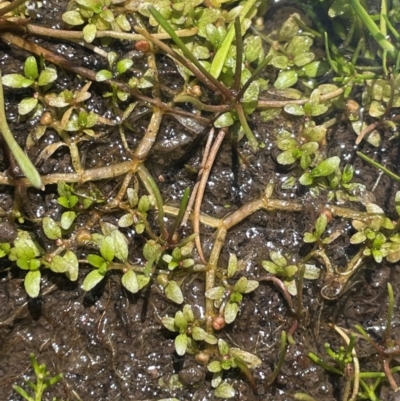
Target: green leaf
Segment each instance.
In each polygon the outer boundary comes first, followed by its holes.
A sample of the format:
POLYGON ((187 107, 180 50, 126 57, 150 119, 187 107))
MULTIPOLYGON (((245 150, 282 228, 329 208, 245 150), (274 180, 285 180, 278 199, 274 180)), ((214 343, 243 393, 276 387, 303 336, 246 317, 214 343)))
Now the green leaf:
POLYGON ((351 179, 352 180, 354 173, 354 169, 352 165, 350 164, 346 164, 343 170, 342 177, 342 182, 346 184, 346 183, 350 183, 351 179))
POLYGON ((232 398, 234 397, 236 393, 234 389, 229 383, 225 382, 223 382, 215 389, 214 393, 215 397, 222 398, 232 398))
POLYGON ((162 323, 169 331, 174 332, 178 331, 178 330, 175 325, 175 319, 171 317, 166 316, 161 319, 162 323))
POLYGON ((51 218, 47 216, 43 218, 42 222, 43 230, 47 238, 54 240, 61 238, 62 236, 61 230, 57 223, 51 218))
POLYGON ((75 10, 71 10, 73 11, 68 11, 62 14, 62 20, 66 23, 70 25, 76 26, 79 25, 84 24, 85 21, 82 18, 79 12, 75 10))
POLYGON ((221 365, 219 361, 211 361, 207 366, 208 371, 213 373, 217 373, 221 371, 222 370, 221 365))
POLYGON ((292 104, 288 104, 284 106, 284 108, 285 112, 291 115, 297 116, 301 116, 305 115, 305 113, 304 108, 300 105, 292 104))
POLYGON ((218 338, 218 348, 220 352, 221 355, 224 356, 229 354, 229 346, 226 341, 220 338, 219 340, 218 338))
POLYGON ((38 259, 27 259, 21 258, 23 259, 18 259, 17 262, 18 267, 25 270, 29 270, 33 271, 38 270, 41 265, 41 261, 38 259))
POLYGON ((321 214, 317 219, 315 225, 315 231, 314 235, 319 238, 322 235, 326 228, 328 222, 327 217, 325 214, 321 214))
POLYGON ((273 275, 276 275, 280 273, 281 269, 282 268, 280 268, 272 262, 268 261, 262 261, 262 267, 268 272, 273 275))
POLYGON ((116 65, 116 69, 119 74, 123 74, 124 73, 133 65, 133 61, 130 59, 125 59, 118 61, 116 65))
POLYGON ((207 336, 207 332, 203 329, 199 327, 193 327, 192 332, 192 338, 197 341, 204 341, 207 336))
POLYGON ((136 275, 134 271, 130 270, 129 270, 122 276, 121 281, 122 285, 129 291, 132 293, 136 293, 139 291, 139 287, 136 275))
POLYGON ((63 257, 63 258, 67 263, 68 267, 65 273, 68 278, 72 281, 76 281, 78 278, 79 267, 79 263, 77 257, 75 253, 69 250, 68 250, 63 257))
POLYGON ((293 155, 293 151, 294 150, 290 149, 279 154, 277 158, 277 162, 280 164, 284 165, 288 165, 293 164, 296 160, 294 156, 293 155))
POLYGON ((227 324, 229 324, 233 322, 236 318, 239 311, 239 307, 237 303, 235 302, 228 302, 225 307, 224 313, 224 317, 227 324))
POLYGON ((217 128, 221 128, 230 126, 234 124, 234 120, 233 116, 231 112, 227 112, 218 117, 216 121, 214 122, 214 126, 217 128))
POLYGON ((241 277, 235 284, 233 288, 233 291, 242 294, 245 292, 247 285, 247 283, 248 281, 246 277, 241 277))
POLYGON ((301 185, 308 186, 313 184, 313 179, 309 173, 305 173, 299 178, 299 182, 301 185))
POLYGON ((39 86, 45 86, 53 82, 57 79, 57 73, 56 69, 50 68, 46 68, 45 70, 41 71, 37 82, 39 86))
POLYGON ((105 259, 98 255, 93 254, 89 254, 87 257, 87 260, 89 264, 97 268, 99 268, 103 266, 106 262, 105 259))
POLYGON ((113 21, 114 21, 114 15, 112 11, 113 10, 108 9, 104 9, 99 15, 102 19, 109 23, 113 21))
POLYGON ((61 226, 64 230, 68 230, 72 225, 77 215, 76 214, 74 211, 66 211, 68 212, 64 212, 61 217, 61 226))
POLYGON ((259 36, 251 36, 247 38, 246 38, 243 43, 244 47, 244 51, 245 57, 247 62, 251 63, 259 59, 261 54, 263 53, 262 42, 261 37, 259 36))
POLYGON ((329 64, 323 61, 314 61, 302 67, 302 73, 309 78, 313 78, 321 76, 328 72, 330 68, 329 64))
POLYGON ((50 266, 50 268, 53 272, 60 273, 65 273, 68 278, 72 281, 76 281, 78 277, 79 262, 75 254, 71 251, 67 251, 65 255, 62 257, 59 255, 55 255, 52 259, 50 266))
POLYGON ((188 324, 188 322, 185 316, 182 311, 177 311, 175 315, 175 324, 181 333, 186 331, 188 324))
POLYGON ((255 369, 261 366, 262 364, 262 360, 255 355, 236 347, 231 347, 230 350, 230 355, 234 358, 236 358, 242 361, 246 364, 249 369, 255 369))
POLYGON ((85 278, 83 283, 81 287, 84 291, 89 291, 93 289, 98 283, 104 279, 105 275, 101 274, 96 268, 96 270, 92 270, 85 278))
POLYGON ((280 89, 288 88, 292 86, 297 83, 298 77, 297 72, 294 70, 290 70, 286 71, 281 71, 278 76, 275 82, 274 81, 274 86, 275 88, 280 89))
POLYGON ((111 79, 113 75, 112 76, 112 72, 108 70, 100 70, 96 75, 96 81, 98 82, 102 82, 111 79))
POLYGON ((237 258, 235 254, 231 253, 230 252, 229 258, 227 272, 227 277, 229 278, 233 277, 237 270, 237 258))
POLYGON ((22 259, 23 258, 28 260, 33 259, 41 255, 42 251, 37 242, 32 239, 31 234, 25 231, 18 230, 18 235, 14 242, 14 248, 11 249, 12 253, 10 256, 10 260, 14 261, 18 259, 22 259))
POLYGON ((114 258, 115 254, 114 245, 114 241, 112 237, 110 236, 106 236, 101 244, 100 248, 100 252, 102 256, 106 261, 111 262, 114 258))
POLYGON ((138 196, 137 191, 136 191, 132 188, 128 188, 127 191, 127 195, 130 206, 133 208, 137 205, 139 201, 139 197, 138 196))
POLYGON ((311 243, 316 242, 318 238, 317 238, 312 234, 308 232, 307 231, 304 235, 303 241, 306 243, 311 243))
POLYGON ((34 56, 30 56, 25 60, 24 67, 24 72, 25 76, 29 79, 34 80, 38 77, 38 68, 36 60, 34 56))
POLYGON ((143 213, 145 213, 149 210, 150 206, 150 201, 148 196, 147 195, 143 195, 140 199, 138 203, 138 210, 143 213))
POLYGON ((340 159, 338 156, 334 156, 324 160, 320 163, 311 171, 310 176, 313 178, 318 177, 322 177, 327 176, 333 173, 338 167, 340 163, 340 159))
POLYGON ((304 278, 310 280, 314 280, 319 278, 320 276, 321 270, 317 267, 315 265, 305 264, 304 274, 304 278))
POLYGON ((118 230, 114 230, 111 234, 111 236, 114 242, 114 249, 115 257, 117 257, 120 261, 125 262, 127 261, 128 257, 128 242, 125 236, 118 230))
POLYGON ((350 243, 353 244, 358 244, 364 242, 367 238, 364 232, 356 232, 350 239, 350 243))
POLYGON ((184 299, 183 300, 183 295, 181 290, 178 284, 174 281, 170 281, 165 288, 165 294, 167 298, 174 302, 178 304, 182 304, 184 299))
POLYGON ((20 74, 7 74, 2 77, 2 81, 3 85, 13 88, 26 88, 30 86, 34 83, 34 80, 30 79, 27 78, 20 74))
POLYGON ((296 66, 300 67, 304 66, 309 63, 313 61, 315 57, 314 53, 310 52, 305 52, 307 53, 302 53, 295 56, 294 60, 293 60, 296 66))
POLYGON ((188 339, 186 334, 179 334, 175 339, 175 349, 177 354, 181 356, 185 354, 188 344, 188 339))
POLYGON ((287 56, 283 55, 276 55, 271 59, 270 64, 274 66, 276 68, 281 70, 285 70, 287 69, 289 64, 289 60, 287 56))
POLYGON ((287 265, 287 261, 285 257, 279 252, 274 251, 270 251, 269 256, 274 263, 275 264, 280 267, 284 267, 287 265))
POLYGON ((156 256, 160 254, 161 245, 157 243, 157 242, 153 240, 148 240, 150 241, 147 241, 143 248, 143 254, 146 260, 148 261, 156 258, 156 256))
POLYGON ((213 300, 217 300, 221 299, 224 295, 225 291, 225 287, 221 286, 217 286, 219 287, 214 287, 210 289, 205 292, 205 296, 209 299, 213 300))
POLYGON ((190 323, 194 322, 195 319, 194 314, 191 305, 186 304, 183 308, 183 313, 186 320, 190 323))
POLYGON ((255 280, 248 280, 247 283, 247 285, 244 293, 249 293, 253 291, 259 287, 259 282, 255 280))
POLYGON ((127 32, 131 31, 131 26, 128 20, 124 14, 119 14, 115 19, 115 20, 118 25, 123 31, 127 32))
POLYGON ((18 105, 18 113, 21 115, 26 115, 36 108, 36 107, 38 104, 38 99, 31 97, 27 97, 29 98, 24 98, 18 105))
POLYGON ((139 289, 140 290, 146 286, 150 281, 150 277, 148 277, 142 274, 138 274, 137 277, 137 278, 139 289))
POLYGON ((97 28, 95 24, 86 24, 82 31, 84 40, 88 43, 90 43, 95 39, 97 31, 97 28))
POLYGON ((39 270, 34 270, 36 271, 29 271, 26 275, 24 281, 24 286, 27 293, 31 298, 35 298, 39 295, 40 291, 40 286, 41 274, 39 270))

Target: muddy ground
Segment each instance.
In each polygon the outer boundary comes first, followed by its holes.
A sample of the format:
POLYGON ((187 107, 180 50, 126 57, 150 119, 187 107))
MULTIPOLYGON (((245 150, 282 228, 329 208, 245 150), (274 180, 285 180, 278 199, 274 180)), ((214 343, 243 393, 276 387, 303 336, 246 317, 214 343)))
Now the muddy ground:
MULTIPOLYGON (((156 282, 136 295, 129 294, 121 285, 119 274, 109 273, 106 280, 87 294, 79 286, 89 269, 81 268, 79 283, 72 283, 62 276, 47 272, 43 273, 40 298, 29 299, 23 287, 24 272, 0 258, 0 400, 21 401, 11 386, 16 383, 22 385, 24 379, 32 376, 28 355, 33 351, 52 373, 63 372, 64 380, 49 390, 45 399, 100 401, 123 400, 156 400, 173 397, 183 401, 214 400, 209 373, 190 354, 179 358, 174 351, 173 335, 161 326, 160 317, 175 314, 177 307, 165 298, 156 282), (173 374, 178 374, 184 386, 175 388, 168 385, 173 374)), ((344 343, 329 325, 333 323, 343 328, 352 329, 358 323, 378 342, 384 337, 388 281, 392 282, 396 298, 393 334, 397 341, 400 336, 399 305, 400 267, 383 262, 380 266, 370 260, 353 279, 349 289, 339 300, 328 302, 319 295, 324 279, 304 282, 303 303, 304 313, 293 335, 296 344, 289 345, 281 371, 272 386, 265 389, 264 384, 278 362, 280 332, 290 330, 298 318, 289 309, 283 296, 272 283, 263 282, 257 290, 244 297, 239 318, 219 334, 229 342, 262 358, 262 366, 253 372, 258 391, 257 396, 239 370, 229 371, 226 376, 237 391, 235 400, 292 400, 295 392, 304 392, 321 401, 340 400, 345 380, 315 365, 307 356, 310 351, 326 357, 323 345, 328 342, 336 349, 344 343)), ((276 185, 274 196, 279 199, 297 200, 309 205, 304 214, 258 211, 229 231, 219 263, 226 265, 229 251, 248 262, 241 274, 253 279, 265 274, 260 262, 267 258, 269 250, 284 249, 289 255, 303 255, 308 251, 301 240, 305 231, 310 231, 325 199, 311 199, 301 188, 282 190, 281 183, 294 172, 277 166, 273 132, 276 127, 295 126, 295 122, 282 118, 265 124, 258 113, 254 113, 251 123, 258 140, 267 145, 254 154, 242 140, 238 146, 239 153, 246 162, 239 165, 231 141, 224 142, 210 176, 201 211, 219 219, 257 197, 272 179, 276 185)), ((177 205, 184 189, 195 184, 196 179, 184 166, 199 167, 206 134, 190 131, 171 116, 165 116, 156 143, 145 164, 159 185, 166 204, 177 205)), ((356 168, 356 182, 364 183, 380 205, 395 219, 393 200, 398 184, 356 157, 355 135, 347 124, 338 118, 338 122, 328 133, 327 155, 345 156, 356 168)), ((21 206, 27 219, 21 228, 31 230, 48 250, 52 245, 44 237, 39 224, 33 220, 49 215, 58 219, 63 209, 56 202, 56 185, 50 185, 42 192, 29 189, 21 206)), ((129 153, 123 150, 117 128, 108 128, 100 139, 87 142, 80 148, 85 155, 85 169, 106 165, 129 159, 129 153)), ((25 144, 27 134, 37 122, 18 119, 17 103, 30 92, 26 90, 12 91, 6 88, 6 109, 11 128, 21 145, 25 144)), ((57 41, 40 39, 40 44, 90 68, 99 69, 105 66, 104 61, 78 46, 57 41)), ((339 267, 355 252, 348 240, 353 231, 348 221, 335 218, 331 224, 345 233, 330 248, 330 255, 339 267)), ((204 274, 198 273, 185 278, 182 288, 185 298, 199 317, 204 309, 204 274)), ((388 142, 389 133, 382 132, 384 139, 378 151, 363 142, 358 149, 385 162, 388 167, 398 174, 398 140, 388 142)), ((3 74, 20 71, 28 53, 0 41, 0 66, 3 74)), ((63 146, 38 167, 42 175, 71 171, 70 153, 63 146)), ((128 145, 134 149, 148 124, 150 118, 143 105, 131 116, 133 129, 127 134, 128 145)), ((45 2, 34 18, 34 22, 55 26, 63 10, 64 2, 45 2)), ((358 338, 357 351, 364 370, 383 371, 380 362, 371 346, 358 338)), ((163 83, 175 89, 183 83, 171 60, 161 55, 158 60, 163 83)), ((111 116, 103 96, 104 85, 92 84, 90 108, 105 116, 111 116)), ((130 240, 130 259, 144 264, 141 248, 144 242, 132 230, 124 229, 130 240)), ((50 129, 29 152, 33 160, 46 146, 59 140, 56 133, 50 129)), ((60 70, 54 90, 76 89, 74 74, 60 70)), ((3 185, 0 189, 0 207, 7 212, 12 208, 14 189, 3 185)), ((95 182, 106 197, 112 197, 121 183, 120 179, 95 182)), ((383 400, 398 400, 386 381, 377 392, 383 400)), ((202 227, 202 238, 207 255, 213 241, 213 230, 202 227)), ((4 151, 0 156, 1 172, 10 166, 4 151)), ((103 219, 115 223, 121 214, 110 214, 103 219)), ((114 44, 120 53, 128 50, 123 46, 114 44)), ((81 258, 91 251, 82 250, 81 258)), ((81 216, 80 225, 89 216, 81 216)))

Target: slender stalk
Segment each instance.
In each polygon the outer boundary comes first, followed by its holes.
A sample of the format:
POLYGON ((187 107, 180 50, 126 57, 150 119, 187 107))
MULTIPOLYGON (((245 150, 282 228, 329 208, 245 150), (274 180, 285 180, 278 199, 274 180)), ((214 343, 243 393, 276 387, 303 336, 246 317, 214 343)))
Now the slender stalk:
POLYGON ((254 135, 249 126, 242 106, 240 103, 235 103, 235 108, 241 124, 246 136, 249 143, 249 144, 254 152, 258 149, 258 142, 254 135))
MULTIPOLYGON (((351 348, 351 352, 353 363, 354 370, 353 385, 353 389, 351 397, 348 401, 354 401, 356 400, 359 388, 360 370, 359 362, 358 357, 356 351, 354 347, 351 348)), ((349 348, 350 346, 351 341, 350 339, 344 331, 339 327, 335 325, 333 325, 333 327, 338 334, 342 337, 348 346, 349 348)))
POLYGON ((400 176, 397 175, 388 169, 359 151, 356 151, 357 155, 370 164, 380 170, 393 179, 399 182, 400 182, 400 176))
MULTIPOLYGON (((210 69, 210 73, 214 78, 218 78, 222 70, 229 52, 231 44, 234 38, 235 32, 234 23, 229 28, 227 33, 221 45, 217 51, 212 62, 210 69)), ((241 12, 239 16, 240 20, 240 23, 242 23, 244 19, 252 7, 253 7, 257 0, 248 0, 244 5, 241 12)))
POLYGON ((235 98, 236 101, 240 101, 240 100, 252 82, 254 82, 258 77, 272 58, 272 56, 269 56, 264 58, 264 59, 257 67, 250 77, 243 86, 238 93, 235 98))
POLYGON ((364 8, 358 0, 347 0, 361 19, 366 27, 382 49, 388 51, 388 53, 394 53, 396 49, 385 37, 385 34, 380 30, 364 8))
POLYGON ((283 365, 285 356, 286 355, 287 345, 287 339, 286 332, 282 330, 281 337, 279 353, 279 357, 278 362, 274 370, 269 377, 268 377, 266 382, 264 388, 267 389, 271 386, 277 377, 283 365))
POLYGON ((218 134, 212 147, 208 158, 204 166, 196 197, 194 208, 193 217, 193 231, 197 235, 195 239, 196 248, 203 263, 207 263, 206 262, 202 248, 200 237, 200 225, 199 218, 201 205, 205 189, 208 179, 212 167, 218 152, 226 133, 226 129, 221 129, 218 134))
MULTIPOLYGON (((205 77, 207 81, 217 88, 219 92, 229 99, 232 96, 229 90, 214 77, 211 73, 206 70, 203 66, 194 56, 187 48, 183 41, 176 35, 174 30, 159 12, 153 7, 148 7, 153 16, 162 27, 171 37, 171 38, 180 49, 190 62, 195 66, 198 71, 195 75, 198 76, 198 72, 201 72, 201 75, 205 77)), ((186 67, 191 65, 185 60, 184 64, 186 67)), ((143 30, 135 29, 142 34, 144 34, 143 30)), ((179 55, 171 49, 176 55, 179 55)), ((190 70, 195 73, 192 69, 190 70)))
POLYGON ((390 339, 391 335, 391 327, 394 308, 394 296, 393 289, 391 283, 388 282, 387 286, 388 292, 388 309, 386 322, 385 339, 387 343, 390 339))
POLYGON ((327 371, 330 372, 343 376, 343 372, 333 367, 327 363, 315 354, 311 352, 309 354, 308 352, 308 357, 315 363, 320 366, 327 371))
POLYGON ((180 205, 178 213, 176 218, 171 229, 168 237, 167 242, 171 241, 175 233, 180 226, 185 213, 186 208, 189 200, 190 188, 186 188, 183 195, 180 205))
POLYGON ((160 231, 160 233, 163 239, 167 238, 168 234, 165 228, 164 220, 164 216, 163 203, 162 197, 158 187, 155 182, 152 176, 150 174, 147 176, 147 180, 152 190, 153 195, 155 198, 156 203, 158 212, 158 219, 160 231))
POLYGON ((234 24, 235 33, 236 53, 235 75, 234 77, 233 90, 236 94, 239 91, 240 87, 242 71, 243 48, 243 43, 242 39, 240 21, 239 17, 236 17, 234 24))
MULTIPOLYGON (((221 251, 224 244, 227 233, 227 229, 222 223, 216 233, 215 239, 211 253, 208 261, 206 273, 206 280, 205 284, 206 286, 205 290, 207 291, 215 286, 215 281, 216 273, 218 266, 218 262, 221 251)), ((205 307, 205 311, 207 330, 209 333, 213 333, 212 322, 212 318, 214 315, 214 302, 212 299, 206 298, 205 307)))
MULTIPOLYGON (((55 38, 74 40, 83 39, 84 36, 82 31, 61 30, 57 29, 49 28, 33 24, 27 24, 26 27, 27 32, 37 35, 55 38)), ((98 30, 96 33, 96 38, 108 37, 121 40, 136 41, 145 39, 144 35, 131 33, 103 30, 98 30)), ((178 37, 190 37, 196 35, 198 31, 197 27, 189 29, 176 30, 175 33, 178 37)), ((153 37, 162 40, 171 39, 170 34, 162 32, 153 34, 153 37)), ((0 10, 4 10, 4 8, 0 9, 0 10)))
POLYGON ((39 173, 31 161, 16 141, 12 133, 9 128, 7 121, 5 112, 4 97, 2 81, 2 75, 0 69, 0 131, 6 143, 17 162, 22 171, 32 185, 36 188, 44 190, 44 186, 39 173))

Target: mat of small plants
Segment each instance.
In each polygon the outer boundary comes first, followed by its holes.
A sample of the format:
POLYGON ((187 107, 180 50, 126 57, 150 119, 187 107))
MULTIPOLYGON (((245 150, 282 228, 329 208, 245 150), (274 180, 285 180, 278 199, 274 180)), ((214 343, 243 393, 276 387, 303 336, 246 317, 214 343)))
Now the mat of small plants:
POLYGON ((399 400, 400 372, 399 285, 400 235, 399 137, 400 107, 400 0, 361 1, 357 0, 284 1, 252 0, 60 0, 24 1, 0 2, 0 401, 78 400, 83 401, 288 400, 318 401, 399 400))

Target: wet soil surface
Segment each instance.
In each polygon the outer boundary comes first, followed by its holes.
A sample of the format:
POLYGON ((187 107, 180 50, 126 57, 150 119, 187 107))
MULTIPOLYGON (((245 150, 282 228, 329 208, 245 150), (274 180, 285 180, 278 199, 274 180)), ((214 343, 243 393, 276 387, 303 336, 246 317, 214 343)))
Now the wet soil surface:
MULTIPOLYGON (((174 351, 174 335, 161 326, 161 317, 174 314, 179 308, 165 298, 158 284, 154 282, 138 294, 132 295, 121 286, 120 274, 109 273, 106 280, 86 294, 79 286, 89 269, 81 268, 78 283, 72 283, 64 277, 47 271, 42 274, 41 296, 30 300, 23 287, 24 272, 0 258, 0 401, 22 399, 11 387, 16 383, 22 386, 24 378, 32 378, 29 354, 33 352, 52 373, 63 372, 64 379, 49 391, 50 396, 65 400, 156 400, 173 397, 183 401, 214 400, 210 373, 190 355, 179 357, 174 351), (172 385, 177 373, 182 386, 172 385)), ((379 343, 384 337, 387 308, 387 282, 391 281, 396 297, 392 333, 396 341, 400 340, 399 302, 397 290, 400 286, 400 267, 383 262, 380 266, 370 260, 353 279, 348 290, 339 300, 328 302, 319 295, 324 280, 304 281, 302 316, 300 320, 290 309, 281 292, 270 282, 262 282, 257 290, 245 296, 237 320, 218 334, 230 343, 258 356, 263 364, 253 372, 257 395, 239 370, 231 370, 225 374, 236 390, 235 400, 292 400, 295 392, 305 392, 320 401, 341 400, 345 379, 327 372, 307 358, 310 351, 326 358, 324 344, 329 342, 334 350, 345 343, 329 324, 352 330, 358 323, 379 343), (272 386, 264 387, 278 360, 280 336, 292 329, 294 342, 288 347, 281 370, 272 386)), ((295 124, 283 118, 264 124, 258 113, 254 113, 251 123, 258 140, 267 145, 254 154, 242 140, 237 148, 244 163, 238 164, 235 147, 227 139, 223 144, 211 173, 201 211, 219 219, 250 201, 258 198, 268 183, 275 181, 275 199, 300 201, 309 206, 301 213, 258 211, 230 230, 219 263, 225 266, 231 252, 246 263, 241 275, 251 278, 265 275, 260 262, 267 259, 269 251, 277 249, 296 256, 307 253, 302 240, 305 231, 310 231, 326 199, 311 198, 299 187, 287 191, 280 186, 294 170, 286 171, 277 165, 273 129, 295 124)), ((188 129, 171 116, 165 116, 156 142, 145 165, 156 179, 166 204, 177 206, 185 188, 195 184, 196 178, 184 165, 199 168, 206 134, 188 129)), ((393 199, 399 185, 356 157, 353 131, 344 123, 339 123, 329 130, 326 153, 330 156, 344 156, 356 169, 355 181, 363 183, 391 218, 396 218, 393 199)), ((48 215, 59 219, 62 209, 57 203, 57 188, 52 184, 44 193, 29 189, 24 195, 22 207, 28 219, 20 228, 31 230, 44 248, 53 246, 43 235, 40 225, 32 221, 48 215)), ((84 168, 92 168, 129 160, 130 154, 124 150, 117 127, 105 127, 102 137, 83 144, 84 168)), ((22 146, 37 121, 24 121, 18 118, 17 103, 31 92, 6 90, 6 107, 11 129, 22 146)), ((202 272, 187 276, 182 285, 185 303, 192 305, 195 315, 200 319, 204 313, 204 278, 202 272)), ((343 229, 343 235, 330 247, 329 256, 342 267, 355 252, 347 240, 353 232, 349 222, 335 217, 331 226, 343 229)), ((97 61, 91 52, 69 44, 41 40, 42 45, 93 68, 105 63, 97 61)), ((37 167, 42 175, 72 172, 70 152, 61 147, 37 167)), ((27 53, 0 42, 0 63, 3 74, 20 71, 27 53)), ((398 173, 398 141, 384 141, 378 152, 367 144, 362 143, 361 150, 384 161, 389 168, 398 173)), ((150 117, 145 106, 140 106, 131 117, 132 128, 127 135, 128 146, 134 149, 146 130, 150 117)), ((382 365, 371 346, 359 337, 356 348, 364 370, 382 371, 382 365)), ((63 10, 63 2, 44 3, 44 8, 36 16, 36 23, 53 25, 63 10)), ((174 89, 183 83, 171 60, 160 57, 159 61, 165 84, 174 89)), ((102 97, 105 87, 94 84, 91 89, 90 108, 109 118, 108 105, 102 97)), ((145 264, 141 251, 144 241, 127 228, 125 232, 130 241, 130 260, 145 264)), ((29 152, 33 160, 49 145, 59 141, 57 133, 50 129, 29 152)), ((57 93, 65 88, 76 89, 74 75, 61 70, 54 88, 57 93)), ((0 188, 0 207, 7 212, 12 208, 15 189, 4 186, 0 188)), ((106 197, 114 196, 123 179, 116 179, 95 183, 106 197)), ((204 253, 209 254, 214 238, 214 229, 202 228, 204 253)), ((385 381, 378 392, 383 400, 397 399, 385 381)), ((0 161, 2 172, 10 166, 4 152, 0 161)), ((103 218, 115 224, 121 213, 103 218)), ((82 215, 79 224, 83 225, 91 216, 82 215)), ((78 256, 83 258, 91 251, 84 248, 78 256)), ((1 236, 14 226, 3 225, 1 236)), ((386 139, 391 135, 381 132, 386 139)))

